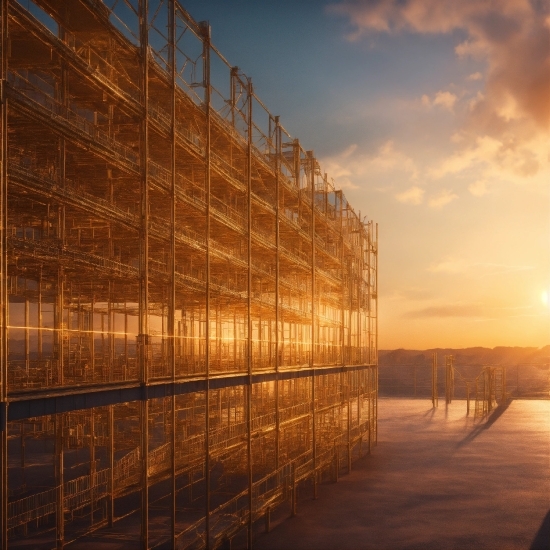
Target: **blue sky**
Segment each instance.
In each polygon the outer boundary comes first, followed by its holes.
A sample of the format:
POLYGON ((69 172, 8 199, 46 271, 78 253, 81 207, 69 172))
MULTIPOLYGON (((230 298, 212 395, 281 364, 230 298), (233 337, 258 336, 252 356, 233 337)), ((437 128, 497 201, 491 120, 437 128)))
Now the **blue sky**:
POLYGON ((252 1, 190 0, 182 4, 195 19, 211 22, 213 43, 229 61, 252 78, 256 94, 306 148, 314 150, 324 169, 345 192, 353 206, 380 224, 380 348, 486 345, 544 345, 550 343, 550 192, 550 1, 502 0, 499 4, 485 0, 412 0, 252 1))

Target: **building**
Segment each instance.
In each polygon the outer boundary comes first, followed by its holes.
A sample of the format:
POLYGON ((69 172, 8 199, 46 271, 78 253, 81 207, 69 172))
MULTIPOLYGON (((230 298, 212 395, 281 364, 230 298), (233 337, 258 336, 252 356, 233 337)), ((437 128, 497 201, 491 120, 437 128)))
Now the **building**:
POLYGON ((62 547, 94 533, 95 540, 116 530, 131 544, 144 546, 215 547, 248 527, 282 503, 296 497, 296 486, 313 486, 350 462, 361 446, 376 441, 377 349, 377 230, 373 222, 364 222, 320 168, 315 156, 290 135, 255 94, 251 81, 211 44, 209 25, 195 22, 176 0, 1 0, 2 95, 1 276, 2 527, 4 548, 12 541, 28 541, 34 547, 62 547))

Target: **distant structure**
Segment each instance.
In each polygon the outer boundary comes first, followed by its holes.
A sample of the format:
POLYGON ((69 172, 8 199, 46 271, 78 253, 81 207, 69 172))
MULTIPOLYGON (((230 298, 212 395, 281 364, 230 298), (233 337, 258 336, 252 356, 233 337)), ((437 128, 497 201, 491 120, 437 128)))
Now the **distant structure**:
POLYGON ((226 61, 211 43, 209 25, 195 22, 176 0, 1 0, 1 339, 1 525, 3 549, 19 543, 46 548, 115 539, 129 547, 215 548, 235 536, 247 536, 251 546, 254 524, 287 501, 295 512, 298 487, 315 493, 317 483, 350 467, 353 458, 376 441, 377 395, 377 227, 362 220, 322 171, 314 155, 288 134, 255 94, 250 79, 226 61))

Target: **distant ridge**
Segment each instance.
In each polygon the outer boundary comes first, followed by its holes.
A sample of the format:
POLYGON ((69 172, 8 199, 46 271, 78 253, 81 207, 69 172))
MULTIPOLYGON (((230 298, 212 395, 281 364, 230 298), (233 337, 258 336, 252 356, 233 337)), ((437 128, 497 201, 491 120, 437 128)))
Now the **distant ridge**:
POLYGON ((434 351, 438 356, 438 364, 443 365, 445 355, 453 355, 456 365, 484 366, 491 365, 512 366, 526 364, 546 365, 550 364, 550 344, 541 348, 531 347, 509 347, 501 346, 493 348, 476 347, 466 348, 439 348, 424 350, 408 350, 404 349, 388 350, 378 350, 379 366, 400 365, 424 365, 431 362, 434 351))

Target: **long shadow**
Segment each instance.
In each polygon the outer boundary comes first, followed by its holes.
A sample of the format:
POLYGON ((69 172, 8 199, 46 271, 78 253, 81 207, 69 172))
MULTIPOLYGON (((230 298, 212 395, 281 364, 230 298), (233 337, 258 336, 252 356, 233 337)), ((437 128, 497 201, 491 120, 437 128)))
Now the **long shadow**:
POLYGON ((548 511, 537 533, 530 546, 529 550, 550 550, 550 511, 548 511))
POLYGON ((511 403, 513 399, 508 399, 506 403, 498 406, 495 410, 484 423, 479 425, 469 434, 463 439, 457 443, 456 447, 459 448, 469 443, 475 439, 479 435, 492 426, 502 415, 507 409, 511 403))

